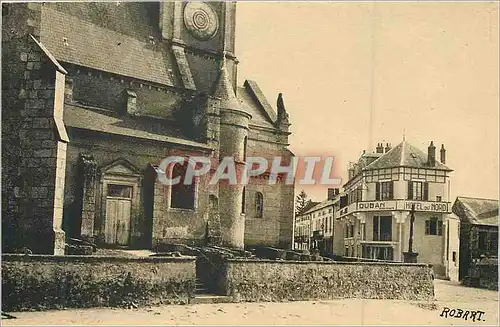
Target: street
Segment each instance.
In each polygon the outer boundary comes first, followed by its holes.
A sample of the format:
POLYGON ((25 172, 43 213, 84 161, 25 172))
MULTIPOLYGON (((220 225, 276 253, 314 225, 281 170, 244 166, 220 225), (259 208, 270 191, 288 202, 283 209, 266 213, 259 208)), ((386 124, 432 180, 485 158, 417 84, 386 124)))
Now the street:
POLYGON ((69 324, 88 325, 110 325, 114 324, 133 325, 145 324, 154 325, 263 325, 272 324, 333 325, 337 324, 374 325, 382 324, 425 325, 498 325, 498 292, 464 287, 447 281, 435 280, 436 300, 435 305, 401 301, 348 299, 325 301, 274 303, 237 303, 215 304, 180 305, 132 309, 114 309, 106 308, 84 309, 71 309, 58 311, 10 313, 17 319, 3 319, 2 324, 6 326, 17 325, 40 325, 44 324, 57 325, 69 324), (472 320, 472 315, 468 315, 467 320, 457 315, 458 309, 471 312, 480 311, 484 314, 474 316, 475 321, 472 320), (449 309, 446 313, 454 313, 454 317, 440 317, 445 308, 449 309))

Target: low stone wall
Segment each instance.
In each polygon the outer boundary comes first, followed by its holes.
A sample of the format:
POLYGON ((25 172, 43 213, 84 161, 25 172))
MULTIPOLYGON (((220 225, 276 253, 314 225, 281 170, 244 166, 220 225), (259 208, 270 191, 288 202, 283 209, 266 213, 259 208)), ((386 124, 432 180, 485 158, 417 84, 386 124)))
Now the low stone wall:
POLYGON ((425 301, 434 301, 434 288, 431 265, 425 264, 380 263, 284 261, 228 259, 220 269, 223 275, 225 294, 233 297, 233 301, 242 301, 246 302, 265 301, 308 300, 348 298, 383 299, 391 299, 425 301))
POLYGON ((2 311, 41 310, 63 308, 91 307, 106 306, 110 307, 152 305, 163 303, 188 303, 190 298, 194 297, 195 287, 195 257, 140 257, 134 258, 86 256, 68 256, 20 255, 10 254, 2 256, 2 311))

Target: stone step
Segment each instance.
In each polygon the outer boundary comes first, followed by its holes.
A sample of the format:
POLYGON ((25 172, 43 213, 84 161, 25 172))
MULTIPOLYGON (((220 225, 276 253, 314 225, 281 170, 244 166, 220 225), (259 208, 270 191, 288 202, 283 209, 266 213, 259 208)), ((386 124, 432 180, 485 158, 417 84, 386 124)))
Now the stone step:
POLYGON ((195 298, 190 299, 190 304, 205 304, 226 303, 230 303, 232 302, 231 297, 227 296, 223 296, 211 294, 196 294, 195 298))

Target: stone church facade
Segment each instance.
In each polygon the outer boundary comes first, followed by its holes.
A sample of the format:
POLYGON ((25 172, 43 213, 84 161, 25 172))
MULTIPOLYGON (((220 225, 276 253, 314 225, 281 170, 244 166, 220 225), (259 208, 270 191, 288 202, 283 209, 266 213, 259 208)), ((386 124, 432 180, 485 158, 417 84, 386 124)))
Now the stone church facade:
MULTIPOLYGON (((282 106, 275 112, 255 81, 246 80, 241 87, 236 84, 238 59, 234 55, 236 2, 118 2, 113 3, 35 3, 3 4, 2 51, 2 198, 3 245, 5 250, 26 246, 36 253, 64 253, 65 238, 71 237, 89 240, 104 246, 122 246, 134 248, 149 248, 168 243, 200 244, 207 242, 238 248, 262 245, 290 248, 292 240, 294 187, 279 180, 274 186, 266 183, 266 175, 251 179, 248 185, 208 184, 210 175, 201 176, 191 185, 164 185, 158 181, 159 167, 162 160, 170 155, 210 157, 213 173, 222 157, 234 157, 237 166, 244 166, 246 156, 281 157, 284 165, 293 155, 288 149, 289 126, 288 115, 282 106)), ((177 164, 171 173, 182 175, 187 167, 177 164)))

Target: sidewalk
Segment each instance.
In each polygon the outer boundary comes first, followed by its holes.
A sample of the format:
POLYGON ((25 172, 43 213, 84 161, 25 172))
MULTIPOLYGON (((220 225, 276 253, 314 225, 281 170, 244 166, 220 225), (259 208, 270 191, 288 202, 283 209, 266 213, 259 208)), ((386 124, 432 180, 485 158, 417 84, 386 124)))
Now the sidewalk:
POLYGON ((114 324, 133 325, 145 324, 152 325, 264 325, 274 324, 287 325, 293 324, 298 325, 393 325, 397 324, 406 325, 498 325, 498 301, 497 292, 484 290, 467 288, 448 282, 436 280, 436 307, 403 301, 347 299, 341 300, 279 303, 244 303, 206 304, 130 309, 110 309, 106 308, 36 312, 12 313, 17 319, 2 320, 2 326, 43 324, 60 325, 64 324, 95 325, 110 325, 114 324), (482 310, 484 321, 474 321, 450 317, 446 318, 440 317, 444 307, 466 310, 482 310))

